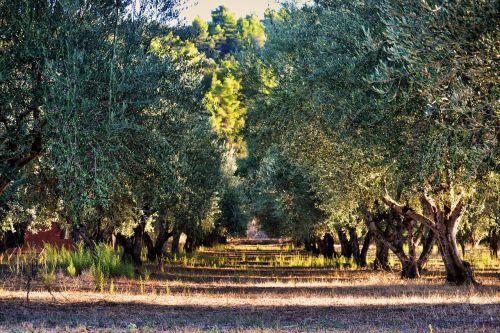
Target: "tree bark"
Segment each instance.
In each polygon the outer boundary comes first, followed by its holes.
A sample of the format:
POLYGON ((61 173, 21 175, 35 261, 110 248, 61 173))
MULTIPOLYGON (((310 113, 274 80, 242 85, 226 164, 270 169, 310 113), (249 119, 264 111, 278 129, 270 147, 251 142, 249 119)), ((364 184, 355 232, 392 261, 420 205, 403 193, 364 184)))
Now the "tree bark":
POLYGON ((412 279, 419 278, 420 274, 418 266, 418 262, 416 260, 410 259, 411 260, 403 261, 402 264, 402 268, 401 277, 404 278, 412 279))
MULTIPOLYGON (((372 233, 378 242, 381 243, 393 252, 400 261, 402 266, 401 274, 401 278, 411 278, 409 279, 418 278, 420 275, 418 269, 418 263, 416 259, 414 245, 410 239, 410 247, 414 248, 409 250, 410 255, 406 255, 403 249, 401 241, 398 238, 392 241, 386 237, 382 231, 381 231, 372 214, 365 212, 365 222, 372 233)), ((406 226, 410 228, 409 233, 413 231, 411 227, 412 223, 407 223, 406 226)), ((413 233, 409 238, 413 239, 413 233)), ((375 264, 379 265, 378 263, 375 264)))
POLYGON ((130 260, 137 267, 142 266, 141 254, 144 243, 144 227, 143 222, 134 228, 132 237, 126 237, 120 233, 116 237, 117 243, 123 247, 125 260, 130 260))
POLYGON ((376 270, 391 271, 391 268, 389 264, 388 258, 389 254, 389 248, 385 243, 378 240, 375 241, 376 247, 376 256, 373 265, 373 269, 376 270))
POLYGON ((169 232, 170 226, 168 219, 168 208, 164 207, 159 210, 159 232, 154 243, 151 238, 146 233, 146 239, 149 239, 148 244, 149 242, 148 249, 148 260, 152 262, 161 258, 163 253, 163 249, 165 245, 169 238, 173 236, 174 232, 169 232))
POLYGON ((140 223, 134 230, 133 238, 132 257, 135 266, 138 267, 142 266, 142 264, 141 255, 144 242, 144 227, 143 223, 140 223))
POLYGON ((430 257, 433 248, 436 243, 436 238, 435 234, 432 230, 428 230, 427 236, 425 238, 423 244, 422 252, 421 253, 418 262, 418 268, 420 272, 422 272, 424 266, 427 262, 430 257))

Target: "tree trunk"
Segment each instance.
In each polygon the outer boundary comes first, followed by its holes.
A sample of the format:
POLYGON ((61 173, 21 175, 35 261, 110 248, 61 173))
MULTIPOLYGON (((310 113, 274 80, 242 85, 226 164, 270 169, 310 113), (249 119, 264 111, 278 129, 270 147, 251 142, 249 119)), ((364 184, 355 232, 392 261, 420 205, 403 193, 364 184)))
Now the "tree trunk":
POLYGON ((373 265, 373 269, 376 270, 391 271, 391 268, 388 261, 389 252, 389 248, 385 243, 378 240, 375 241, 376 247, 376 256, 373 265))
POLYGON ((185 245, 184 248, 185 252, 191 254, 189 253, 193 253, 196 247, 196 241, 195 237, 191 236, 188 235, 186 239, 185 245))
POLYGON ((367 256, 371 241, 372 236, 370 231, 368 231, 365 236, 364 238, 363 245, 360 255, 360 261, 359 266, 362 267, 366 267, 367 265, 367 256))
POLYGON ((465 246, 465 242, 466 241, 462 240, 459 242, 461 249, 463 259, 464 257, 465 259, 466 251, 465 246))
POLYGON ((402 268, 401 277, 404 278, 412 279, 419 278, 420 276, 418 264, 417 260, 409 260, 405 261, 402 261, 402 268))
POLYGON ((304 249, 308 252, 312 252, 312 248, 310 239, 309 238, 305 240, 304 243, 304 249))
POLYGON ((341 227, 337 227, 335 228, 338 234, 341 247, 341 255, 345 257, 350 259, 352 256, 352 247, 346 234, 342 228, 341 227))
POLYGON ((162 229, 159 233, 154 244, 151 241, 151 245, 148 248, 148 261, 149 259, 152 263, 153 262, 158 259, 162 256, 163 248, 165 244, 168 240, 173 234, 172 232, 169 233, 166 229, 162 229))
POLYGON ((124 260, 127 261, 133 262, 133 242, 131 238, 125 237, 125 236, 121 234, 117 234, 116 237, 116 243, 123 248, 123 252, 124 260))
POLYGON ((333 236, 329 233, 326 233, 323 238, 322 243, 322 247, 321 252, 326 258, 330 258, 337 257, 337 254, 334 248, 334 240, 333 236))
POLYGON ((460 259, 456 237, 458 226, 464 212, 464 205, 463 200, 460 196, 451 207, 445 204, 442 209, 424 192, 421 201, 425 214, 421 214, 417 213, 410 208, 399 204, 393 200, 387 195, 384 198, 384 202, 393 210, 406 218, 415 220, 422 223, 432 230, 436 235, 438 244, 446 272, 446 278, 449 283, 460 284, 477 284, 473 275, 472 269, 469 263, 460 259))
POLYGON ((310 238, 306 241, 306 244, 305 249, 312 254, 318 256, 316 255, 320 255, 322 252, 322 240, 318 237, 315 236, 310 238))
POLYGON ((181 233, 176 231, 177 232, 174 232, 171 248, 172 255, 173 254, 179 254, 180 252, 179 245, 181 233))
MULTIPOLYGON (((408 229, 409 251, 409 255, 406 255, 403 249, 401 241, 397 238, 392 240, 382 233, 378 225, 380 221, 375 222, 373 215, 366 211, 366 214, 365 222, 375 238, 377 243, 377 253, 383 249, 384 249, 384 252, 380 252, 381 262, 387 262, 388 250, 389 249, 393 252, 400 261, 402 266, 401 275, 402 278, 418 278, 420 275, 418 269, 418 264, 415 253, 415 246, 413 242, 413 223, 407 220, 405 224, 408 229), (386 251, 384 247, 388 249, 386 251)), ((378 257, 374 264, 374 268, 387 268, 377 261, 378 257)))
POLYGON ((124 259, 133 263, 137 267, 142 266, 141 254, 144 243, 144 225, 145 224, 141 223, 134 228, 132 237, 126 237, 121 234, 117 234, 116 239, 117 243, 123 247, 124 253, 124 259))
POLYGON ((423 246, 418 263, 418 268, 421 273, 423 270, 424 265, 426 264, 432 253, 433 248, 436 243, 436 238, 435 234, 432 230, 428 230, 427 236, 425 238, 423 242, 423 246))
POLYGON ((141 255, 144 242, 143 238, 144 234, 144 226, 141 222, 134 230, 133 238, 132 257, 133 262, 136 267, 140 267, 142 264, 141 255))
POLYGON ((469 263, 460 259, 457 244, 454 240, 453 235, 442 230, 438 236, 438 244, 445 267, 446 271, 446 278, 448 282, 455 284, 476 284, 471 267, 469 263))
POLYGON ((490 229, 488 240, 491 256, 493 256, 498 259, 498 254, 500 239, 500 233, 498 229, 492 229, 491 231, 490 229))
POLYGON ((74 241, 82 240, 86 248, 90 249, 93 253, 95 251, 96 243, 93 241, 86 228, 82 226, 80 226, 73 229, 73 233, 72 237, 74 241))
POLYGON ((349 240, 351 248, 351 252, 357 265, 359 266, 361 265, 360 260, 360 255, 359 242, 356 230, 356 228, 350 226, 349 231, 349 235, 350 239, 349 240))

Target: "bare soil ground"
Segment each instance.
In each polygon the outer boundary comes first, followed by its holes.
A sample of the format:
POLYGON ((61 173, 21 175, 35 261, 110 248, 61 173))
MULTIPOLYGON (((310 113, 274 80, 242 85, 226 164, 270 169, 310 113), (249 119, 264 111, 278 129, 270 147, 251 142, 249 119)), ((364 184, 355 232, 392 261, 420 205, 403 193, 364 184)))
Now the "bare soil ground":
POLYGON ((92 276, 88 273, 74 279, 59 275, 51 296, 39 282, 31 294, 29 305, 25 300, 26 295, 22 282, 3 274, 0 284, 0 332, 270 332, 332 331, 337 332, 500 332, 500 267, 487 267, 476 271, 480 286, 472 287, 458 287, 444 284, 441 270, 437 259, 422 279, 411 281, 401 281, 397 272, 391 273, 374 272, 370 270, 340 270, 329 267, 269 267, 276 256, 293 255, 296 251, 282 249, 276 245, 259 245, 239 244, 231 247, 203 250, 200 255, 210 259, 231 258, 228 264, 211 266, 199 264, 168 265, 162 273, 154 265, 146 268, 153 273, 148 281, 121 279, 114 281, 114 291, 101 293, 95 292, 92 276))

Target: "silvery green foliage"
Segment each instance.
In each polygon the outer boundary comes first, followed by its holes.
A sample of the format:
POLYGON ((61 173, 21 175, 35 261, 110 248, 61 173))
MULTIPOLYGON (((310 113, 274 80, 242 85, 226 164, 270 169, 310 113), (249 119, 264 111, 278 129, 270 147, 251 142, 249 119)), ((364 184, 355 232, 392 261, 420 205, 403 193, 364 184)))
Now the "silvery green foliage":
POLYGON ((498 171, 498 130, 497 81, 498 25, 490 23, 498 21, 498 10, 494 1, 440 1, 433 2, 389 0, 385 1, 318 1, 318 5, 299 9, 291 7, 279 20, 275 20, 267 27, 268 39, 263 58, 276 74, 276 86, 271 93, 249 111, 249 146, 254 166, 259 167, 265 159, 271 144, 278 147, 294 164, 299 165, 313 181, 311 185, 319 199, 319 206, 335 220, 345 220, 363 204, 369 205, 383 194, 383 185, 396 197, 418 206, 414 199, 425 187, 442 205, 450 202, 457 192, 474 188, 486 173, 498 171))
POLYGON ((149 14, 154 10, 171 10, 173 1, 141 1, 132 13, 129 2, 85 1, 24 1, 0 2, 3 15, 0 72, 2 90, 0 128, 0 177, 2 201, 5 205, 26 203, 26 197, 43 191, 34 188, 50 188, 50 197, 39 196, 24 208, 43 206, 55 201, 64 221, 109 233, 115 228, 133 227, 143 215, 150 215, 165 206, 181 204, 178 214, 199 223, 213 208, 220 179, 221 149, 213 135, 206 115, 201 104, 201 69, 199 64, 181 56, 175 57, 155 53, 150 43, 158 30, 165 29, 159 21, 152 21, 149 14), (19 198, 15 202, 6 198, 19 198))

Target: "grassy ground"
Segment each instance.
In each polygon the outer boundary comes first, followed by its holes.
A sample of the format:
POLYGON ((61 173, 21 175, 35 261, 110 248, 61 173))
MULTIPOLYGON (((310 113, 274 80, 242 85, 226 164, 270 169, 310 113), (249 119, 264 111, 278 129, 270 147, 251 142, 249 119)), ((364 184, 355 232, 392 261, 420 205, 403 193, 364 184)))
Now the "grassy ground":
POLYGON ((95 332, 155 332, 162 331, 185 332, 268 332, 327 331, 350 332, 500 332, 500 264, 480 251, 472 257, 481 286, 473 287, 460 287, 445 285, 442 279, 442 268, 437 257, 433 258, 423 278, 415 281, 401 281, 396 273, 383 273, 357 269, 349 260, 331 261, 313 258, 288 245, 263 245, 235 245, 205 249, 193 257, 172 258, 165 266, 164 272, 154 265, 145 266, 142 279, 117 278, 106 281, 105 292, 95 292, 94 276, 88 271, 73 279, 60 271, 57 275, 50 294, 39 281, 35 285, 28 305, 25 300, 26 294, 20 279, 4 273, 0 282, 0 332, 95 332))

